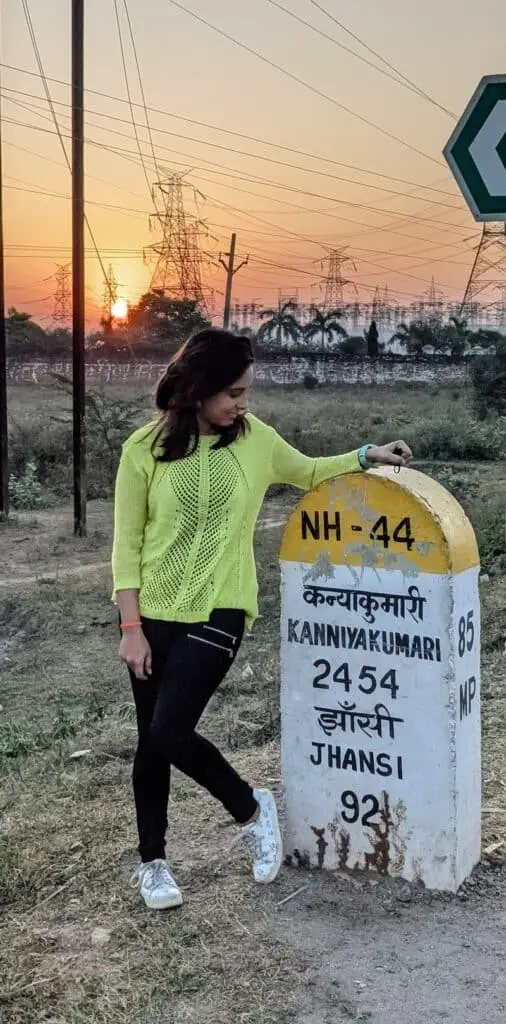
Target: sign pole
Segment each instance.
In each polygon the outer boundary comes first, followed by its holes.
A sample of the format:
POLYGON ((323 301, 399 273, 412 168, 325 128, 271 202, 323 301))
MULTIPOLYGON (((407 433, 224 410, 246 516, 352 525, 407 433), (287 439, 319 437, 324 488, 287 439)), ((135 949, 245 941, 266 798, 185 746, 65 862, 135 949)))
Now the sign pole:
POLYGON ((9 505, 8 470, 8 429, 7 406, 7 366, 5 308, 4 253, 3 220, 2 194, 3 190, 2 165, 2 143, 1 110, 0 106, 0 521, 6 519, 8 515, 9 505))

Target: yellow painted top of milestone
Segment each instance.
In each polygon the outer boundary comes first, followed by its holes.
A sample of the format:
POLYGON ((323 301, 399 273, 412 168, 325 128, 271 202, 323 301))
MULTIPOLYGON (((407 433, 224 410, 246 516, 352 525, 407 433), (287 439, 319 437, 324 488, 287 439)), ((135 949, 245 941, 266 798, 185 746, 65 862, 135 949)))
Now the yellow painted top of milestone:
POLYGON ((332 563, 430 573, 457 573, 479 564, 479 555, 475 535, 470 522, 456 499, 436 481, 419 471, 402 468, 397 474, 391 466, 379 468, 359 474, 348 474, 324 483, 305 495, 289 519, 284 532, 279 559, 313 564, 322 556, 328 557, 332 563))

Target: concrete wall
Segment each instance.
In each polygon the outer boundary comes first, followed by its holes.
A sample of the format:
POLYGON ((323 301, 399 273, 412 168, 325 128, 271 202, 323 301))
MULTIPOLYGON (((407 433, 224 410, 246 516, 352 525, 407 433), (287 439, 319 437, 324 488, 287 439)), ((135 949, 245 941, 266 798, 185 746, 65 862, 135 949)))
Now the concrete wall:
MULTIPOLYGON (((468 368, 466 364, 426 363, 380 361, 376 362, 364 361, 313 360, 301 357, 268 361, 259 360, 256 365, 256 379, 261 382, 285 385, 302 383, 306 374, 316 377, 320 383, 327 384, 396 386, 400 384, 425 385, 429 384, 454 385, 465 384, 468 378, 468 368)), ((150 362, 120 363, 104 360, 88 363, 86 369, 87 383, 138 383, 143 387, 153 386, 165 370, 165 365, 150 362)), ((12 384, 26 382, 40 383, 53 374, 71 377, 72 365, 70 361, 49 361, 17 362, 9 359, 7 369, 8 381, 12 384)))

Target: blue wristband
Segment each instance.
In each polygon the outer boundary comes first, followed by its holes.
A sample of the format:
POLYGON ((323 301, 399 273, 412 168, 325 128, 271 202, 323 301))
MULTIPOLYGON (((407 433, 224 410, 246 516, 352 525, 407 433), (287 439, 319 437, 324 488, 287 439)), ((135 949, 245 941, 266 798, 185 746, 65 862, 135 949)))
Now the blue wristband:
POLYGON ((369 468, 370 464, 367 458, 367 454, 370 449, 375 446, 372 444, 365 444, 359 449, 358 456, 360 464, 363 469, 369 468))

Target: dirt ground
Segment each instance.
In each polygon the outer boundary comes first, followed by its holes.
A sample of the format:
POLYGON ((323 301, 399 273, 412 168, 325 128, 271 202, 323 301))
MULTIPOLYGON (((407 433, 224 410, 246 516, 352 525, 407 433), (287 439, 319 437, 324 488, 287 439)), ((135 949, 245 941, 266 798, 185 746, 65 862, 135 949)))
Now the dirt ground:
MULTIPOLYGON (((505 581, 493 580, 483 586, 483 709, 484 770, 483 859, 456 897, 426 892, 423 888, 368 875, 313 873, 285 867, 272 887, 255 887, 223 810, 185 778, 177 775, 171 806, 171 860, 187 899, 181 910, 164 916, 147 912, 127 883, 137 859, 129 785, 135 733, 129 691, 115 658, 116 628, 109 593, 110 504, 90 502, 88 538, 76 542, 71 536, 72 509, 22 514, 0 530, 0 750, 4 766, 0 789, 0 903, 2 907, 0 959, 0 1021, 4 1024, 339 1024, 504 1024, 506 1018, 505 936, 506 932, 506 754, 505 581)), ((280 794, 278 726, 278 594, 277 557, 281 526, 294 501, 277 498, 266 503, 257 543, 263 614, 206 717, 205 730, 254 784, 267 784, 280 794)))

